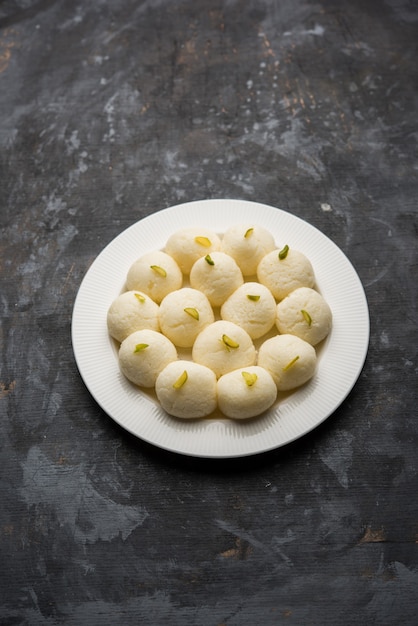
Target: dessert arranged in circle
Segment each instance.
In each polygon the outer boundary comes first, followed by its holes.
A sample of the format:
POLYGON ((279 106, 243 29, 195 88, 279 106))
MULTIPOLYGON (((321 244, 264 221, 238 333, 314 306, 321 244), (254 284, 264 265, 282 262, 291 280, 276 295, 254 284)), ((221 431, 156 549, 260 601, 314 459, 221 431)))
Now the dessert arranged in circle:
POLYGON ((269 230, 257 224, 236 224, 221 234, 199 227, 181 229, 170 236, 163 250, 148 252, 137 259, 128 270, 124 292, 115 298, 108 310, 107 326, 110 336, 119 343, 118 354, 120 370, 129 381, 143 390, 153 388, 162 409, 175 418, 190 419, 208 418, 218 409, 224 417, 235 420, 244 420, 262 415, 277 401, 279 392, 294 390, 308 382, 316 373, 318 345, 329 335, 332 325, 332 312, 330 306, 316 288, 314 268, 302 251, 293 248, 288 243, 278 246, 269 230))

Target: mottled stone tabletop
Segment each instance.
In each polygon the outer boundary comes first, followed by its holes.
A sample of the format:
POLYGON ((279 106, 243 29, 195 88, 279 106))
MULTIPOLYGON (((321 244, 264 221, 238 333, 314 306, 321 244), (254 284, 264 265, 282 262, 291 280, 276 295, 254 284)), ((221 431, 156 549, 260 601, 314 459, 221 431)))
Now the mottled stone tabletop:
POLYGON ((0 617, 1 625, 79 625, 314 626, 342 625, 415 626, 418 622, 417 221, 418 175, 417 75, 418 5, 410 0, 98 0, 91 3, 66 0, 1 0, 0 7, 1 412, 0 617), (320 427, 288 446, 243 459, 205 460, 163 451, 127 433, 104 412, 88 392, 77 369, 71 342, 71 316, 79 285, 97 255, 115 236, 145 216, 179 203, 212 198, 232 198, 260 202, 289 211, 321 230, 343 250, 359 274, 368 300, 371 329, 368 355, 358 382, 343 403, 320 427))

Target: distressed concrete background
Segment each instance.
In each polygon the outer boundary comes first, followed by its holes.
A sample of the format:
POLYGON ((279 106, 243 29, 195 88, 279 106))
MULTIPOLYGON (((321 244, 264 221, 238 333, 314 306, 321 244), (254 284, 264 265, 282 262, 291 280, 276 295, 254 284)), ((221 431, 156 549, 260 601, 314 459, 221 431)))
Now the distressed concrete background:
POLYGON ((234 0, 210 2, 203 0, 100 0, 92 3, 64 0, 3 0, 0 4, 0 116, 1 318, 0 422, 1 487, 0 528, 0 623, 6 625, 171 625, 226 626, 294 624, 298 626, 329 626, 366 624, 415 626, 418 622, 417 337, 417 94, 418 7, 408 0, 234 0), (180 202, 221 197, 258 201, 288 210, 324 231, 350 258, 364 285, 370 307, 372 339, 365 367, 349 398, 320 428, 288 447, 245 461, 204 462, 165 453, 130 436, 103 413, 84 387, 74 362, 70 334, 72 307, 81 279, 102 248, 125 228, 145 216, 180 202))

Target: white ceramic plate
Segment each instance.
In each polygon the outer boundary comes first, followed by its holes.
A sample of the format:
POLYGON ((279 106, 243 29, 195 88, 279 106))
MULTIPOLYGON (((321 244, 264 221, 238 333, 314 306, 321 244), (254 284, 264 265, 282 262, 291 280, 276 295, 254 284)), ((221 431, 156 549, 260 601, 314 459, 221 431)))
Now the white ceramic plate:
POLYGON ((91 266, 82 282, 74 306, 72 322, 72 338, 75 357, 81 375, 91 394, 107 414, 128 431, 146 441, 164 449, 192 456, 212 458, 240 457, 263 452, 285 445, 308 433, 330 416, 346 397, 357 380, 365 361, 369 338, 369 313, 364 291, 356 271, 341 250, 328 238, 314 227, 291 214, 269 206, 247 201, 218 199, 192 202, 165 209, 137 222, 119 235, 101 252, 91 266), (317 287, 333 310, 333 325, 331 333, 320 350, 317 372, 309 383, 283 398, 267 413, 246 423, 221 418, 187 421, 171 417, 164 412, 151 394, 143 392, 128 382, 119 370, 115 345, 107 333, 106 317, 109 306, 124 288, 125 278, 130 265, 145 252, 163 248, 168 237, 177 230, 189 226, 205 226, 221 233, 236 223, 259 223, 272 233, 279 248, 286 244, 303 252, 313 264, 317 287))

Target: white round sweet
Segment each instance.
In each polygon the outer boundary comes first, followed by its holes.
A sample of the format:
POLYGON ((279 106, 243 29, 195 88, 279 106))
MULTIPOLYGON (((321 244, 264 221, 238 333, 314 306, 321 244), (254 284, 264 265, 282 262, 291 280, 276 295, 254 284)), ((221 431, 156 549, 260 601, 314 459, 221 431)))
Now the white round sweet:
POLYGON ((201 292, 192 288, 184 287, 169 294, 162 300, 159 310, 159 319, 161 332, 171 340, 176 346, 180 347, 187 348, 192 346, 198 334, 208 325, 214 321, 214 314, 208 298, 201 292))
POLYGON ((175 347, 169 339, 160 333, 149 329, 136 331, 130 335, 121 343, 119 351, 119 363, 121 371, 130 381, 139 386, 149 388, 154 386, 158 375, 167 364, 177 359, 177 352, 175 347))
POLYGON ((189 274, 192 267, 196 260, 216 250, 220 250, 220 237, 213 231, 204 227, 190 227, 174 232, 168 239, 165 246, 165 252, 174 258, 185 275, 189 274))
POLYGON ((147 253, 142 256, 133 263, 128 271, 126 283, 128 290, 138 290, 143 292, 150 296, 156 303, 160 303, 165 296, 172 291, 181 288, 183 281, 183 275, 177 263, 171 256, 164 252, 156 249, 155 251, 147 253))
POLYGON ((276 302, 273 296, 267 287, 256 282, 246 282, 235 290, 224 303, 221 308, 220 313, 222 319, 230 321, 240 326, 249 334, 252 339, 256 339, 261 337, 271 329, 274 325, 276 317, 276 302))
POLYGON ((292 292, 277 305, 277 312, 276 325, 280 333, 287 333, 298 336, 314 346, 324 339, 330 332, 332 324, 332 312, 330 307, 321 294, 310 288, 298 288, 292 292))
POLYGON ((204 418, 214 411, 217 405, 217 394, 216 377, 213 371, 202 365, 186 360, 178 360, 167 365, 157 377, 155 388, 157 397, 163 409, 171 415, 181 418, 204 418))
POLYGON ((317 359, 315 350, 310 344, 296 336, 287 334, 283 334, 271 338, 265 341, 259 348, 257 364, 267 370, 272 376, 276 384, 279 391, 290 390, 300 386, 309 380, 315 373, 317 359))
POLYGON ((314 271, 310 261, 304 254, 297 250, 290 248, 286 251, 286 246, 281 250, 276 249, 264 256, 257 268, 257 277, 260 283, 269 288, 276 300, 280 301, 292 291, 300 287, 313 287, 315 282, 314 271))
POLYGON ((200 333, 196 339, 192 349, 192 357, 194 361, 208 367, 214 371, 217 377, 240 367, 246 367, 255 364, 256 358, 256 351, 253 343, 247 332, 232 322, 222 320, 218 320, 208 326, 200 333))
POLYGON ((256 274, 257 267, 262 258, 269 252, 275 249, 276 245, 273 236, 268 230, 261 226, 256 224, 237 224, 227 229, 224 234, 221 243, 221 250, 234 258, 241 270, 244 276, 251 276, 256 274))
POLYGON ((122 342, 127 336, 135 331, 147 328, 152 330, 159 331, 159 323, 158 318, 159 306, 150 298, 146 294, 136 291, 128 291, 123 293, 114 300, 109 308, 107 315, 107 325, 109 333, 117 341, 122 342))
POLYGON ((240 368, 230 372, 220 377, 217 384, 218 396, 218 405, 223 414, 228 417, 234 419, 246 419, 257 416, 272 406, 276 399, 277 395, 277 387, 270 373, 265 369, 259 366, 251 366, 246 368, 240 368))
POLYGON ((190 283, 192 287, 201 291, 207 296, 212 306, 219 306, 244 282, 242 273, 234 259, 230 256, 222 252, 217 251, 206 255, 195 262, 190 272, 190 283))

